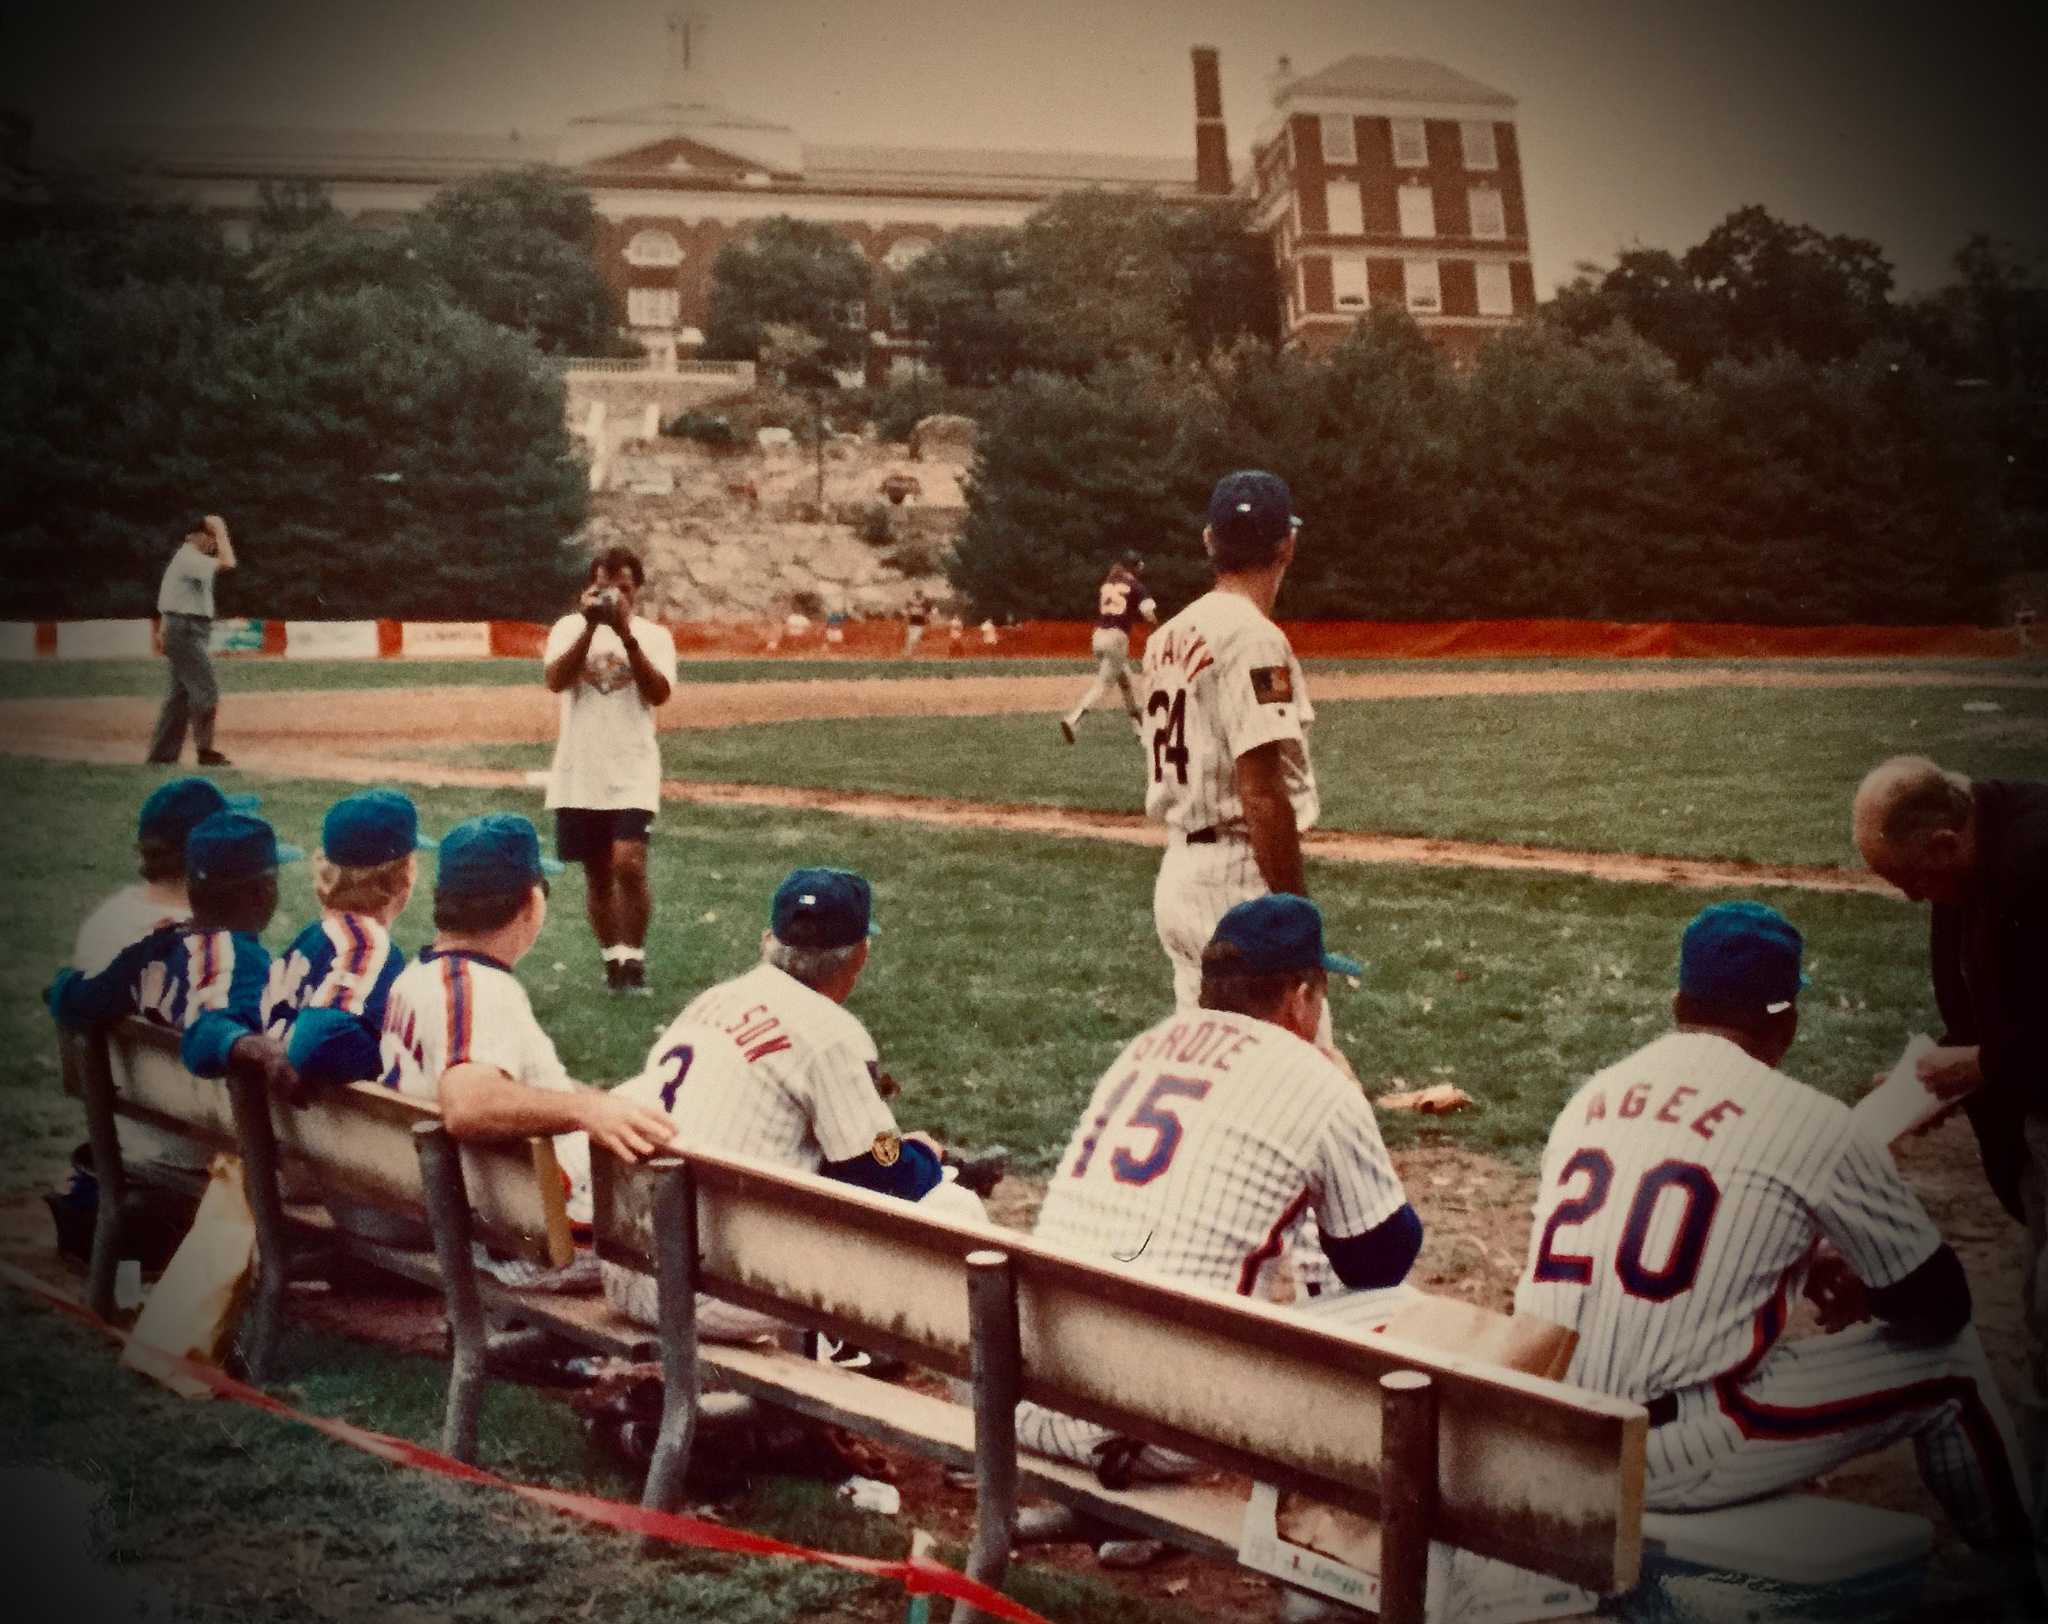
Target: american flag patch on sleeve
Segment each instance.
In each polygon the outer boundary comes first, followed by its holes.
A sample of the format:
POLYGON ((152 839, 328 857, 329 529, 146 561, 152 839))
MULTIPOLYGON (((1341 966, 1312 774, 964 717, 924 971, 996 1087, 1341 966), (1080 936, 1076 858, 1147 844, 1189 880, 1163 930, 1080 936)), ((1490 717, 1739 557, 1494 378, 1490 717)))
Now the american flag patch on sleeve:
POLYGON ((1291 673, 1286 665, 1251 668, 1249 674, 1255 698, 1261 704, 1286 704, 1293 700, 1291 673))

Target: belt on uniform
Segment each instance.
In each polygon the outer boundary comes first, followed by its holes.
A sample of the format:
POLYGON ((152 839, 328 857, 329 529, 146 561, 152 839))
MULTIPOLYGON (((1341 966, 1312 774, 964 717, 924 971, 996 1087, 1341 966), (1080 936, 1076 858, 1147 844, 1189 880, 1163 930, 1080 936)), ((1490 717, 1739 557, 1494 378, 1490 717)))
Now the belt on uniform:
POLYGON ((1678 1399, 1676 1393, 1665 1393, 1648 1400, 1645 1405, 1649 1427, 1656 1428, 1669 1424, 1677 1419, 1679 1411, 1678 1399))
POLYGON ((1214 826, 1188 832, 1182 836, 1183 844, 1194 845, 1213 844, 1219 840, 1219 830, 1214 826))

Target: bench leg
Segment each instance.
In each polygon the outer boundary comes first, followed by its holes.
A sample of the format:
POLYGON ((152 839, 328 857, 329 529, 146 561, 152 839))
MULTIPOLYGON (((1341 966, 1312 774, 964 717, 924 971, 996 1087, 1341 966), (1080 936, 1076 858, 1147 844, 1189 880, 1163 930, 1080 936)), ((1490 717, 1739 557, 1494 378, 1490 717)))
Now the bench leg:
POLYGON ((653 1511, 671 1512, 680 1503, 695 1437, 701 1387, 695 1302, 698 1258, 697 1217, 693 1170, 684 1162, 664 1158, 649 1167, 655 1186, 653 1206, 658 1312, 664 1387, 662 1418, 643 1492, 641 1506, 653 1511))
MULTIPOLYGON (((1005 1579, 1016 1518, 1018 1477, 1015 1413, 1019 1397, 1021 1366, 1014 1278, 1010 1258, 1000 1251, 971 1252, 966 1259, 971 1333, 978 1518, 965 1572, 978 1582, 999 1589, 1005 1579)), ((987 1616, 963 1601, 953 1610, 953 1624, 970 1624, 987 1616)))
POLYGON ((280 1188, 277 1148, 266 1086, 260 1077, 230 1075, 228 1086, 243 1162, 245 1189, 256 1231, 258 1247, 258 1280, 241 1339, 242 1361, 248 1380, 259 1385, 268 1378, 279 1335, 289 1278, 288 1242, 280 1188))
POLYGON ((122 1242, 122 1218, 126 1189, 115 1119, 115 1093, 106 1033, 97 1027, 79 1038, 77 1058, 98 1193, 87 1285, 87 1303, 103 1319, 111 1319, 116 1310, 115 1283, 122 1242))
POLYGON ((473 1230, 459 1148, 441 1122, 417 1123, 414 1130, 434 1248, 441 1277, 452 1350, 442 1448, 445 1453, 469 1465, 477 1460, 480 1406, 487 1377, 487 1330, 472 1248, 473 1230))
POLYGON ((1436 1509, 1438 1476, 1437 1396, 1427 1374, 1398 1370, 1380 1378, 1382 1426, 1380 1619, 1386 1624, 1422 1624, 1426 1614, 1430 1532, 1436 1509))

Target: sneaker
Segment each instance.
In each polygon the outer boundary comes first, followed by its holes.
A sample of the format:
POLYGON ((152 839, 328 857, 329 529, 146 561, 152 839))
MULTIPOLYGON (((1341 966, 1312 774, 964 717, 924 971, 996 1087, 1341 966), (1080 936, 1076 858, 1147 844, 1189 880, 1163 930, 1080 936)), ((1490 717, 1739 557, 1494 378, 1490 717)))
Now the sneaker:
POLYGON ((234 765, 229 757, 217 750, 208 750, 198 751, 197 759, 198 765, 210 767, 226 767, 234 765))
POLYGON ((1106 1568, 1118 1570, 1133 1570, 1147 1567, 1161 1559, 1167 1552, 1166 1542, 1158 1539, 1140 1538, 1107 1540, 1096 1547, 1098 1564, 1106 1568))
POLYGON ((617 961, 617 990, 627 996, 636 997, 651 997, 651 991, 646 978, 646 965, 644 957, 617 961))
POLYGON ((607 958, 603 961, 604 965, 605 984, 607 991, 615 995, 623 993, 622 966, 619 961, 607 958))
POLYGON ((1072 745, 1076 743, 1076 732, 1073 722, 1063 717, 1059 723, 1060 733, 1067 744, 1072 745))
POLYGON ((812 1357, 814 1361, 841 1370, 861 1373, 878 1379, 889 1380, 903 1374, 908 1367, 904 1361, 870 1351, 821 1333, 812 1333, 812 1357))

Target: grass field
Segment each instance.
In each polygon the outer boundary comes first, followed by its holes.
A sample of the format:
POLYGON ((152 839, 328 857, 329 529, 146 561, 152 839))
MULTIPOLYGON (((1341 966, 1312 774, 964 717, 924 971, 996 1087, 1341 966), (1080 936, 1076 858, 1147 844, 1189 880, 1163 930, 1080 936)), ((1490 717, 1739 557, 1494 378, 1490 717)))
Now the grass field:
MULTIPOLYGON (((1869 767, 1893 752, 1924 752, 1976 777, 2048 774, 2048 689, 1957 686, 1841 689, 1726 689, 1330 701, 1318 706, 1312 746, 1327 828, 1690 857, 1854 865, 1847 810, 1855 785, 1869 767)), ((1072 749, 1062 744, 1051 716, 884 718, 784 723, 662 735, 666 771, 690 779, 941 796, 1019 804, 1134 811, 1142 805, 1144 753, 1113 711, 1092 717, 1072 749)), ((546 765, 548 746, 471 746, 458 759, 529 768, 546 765)))

